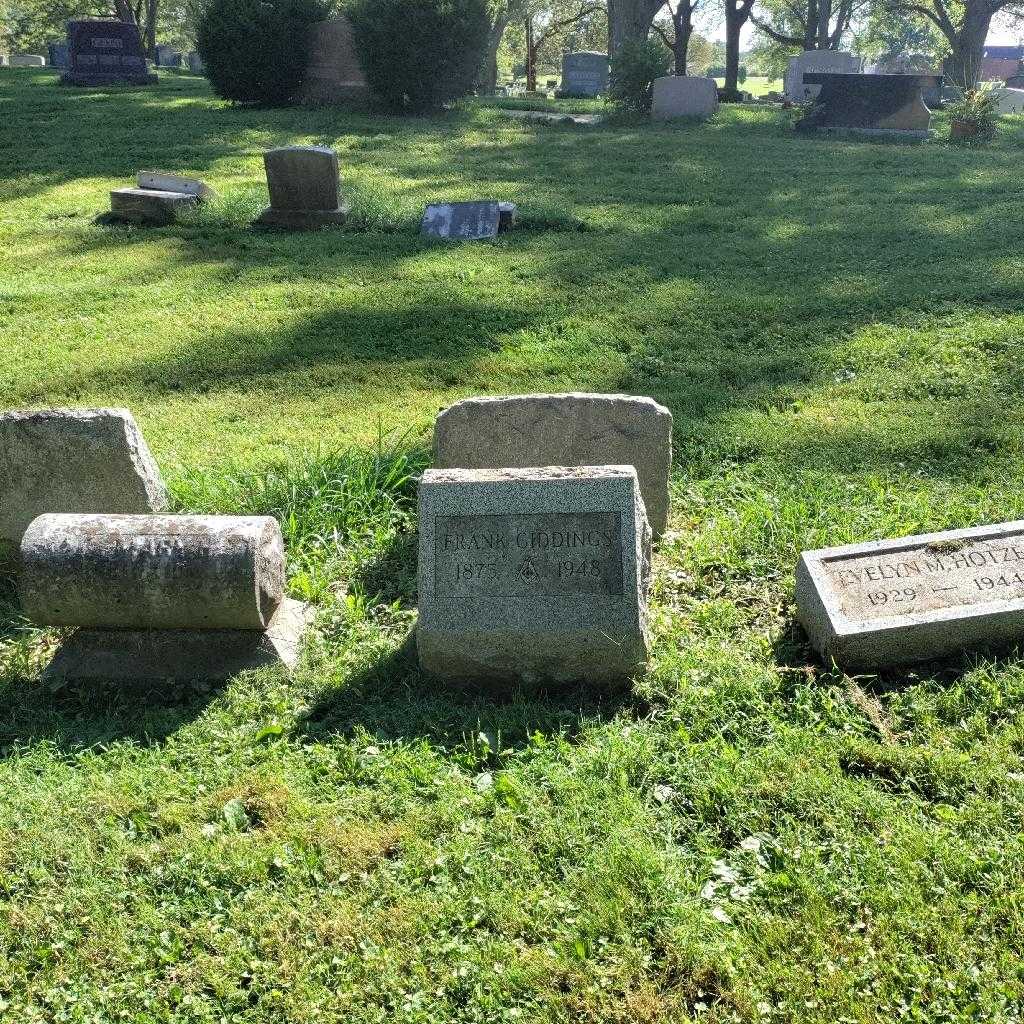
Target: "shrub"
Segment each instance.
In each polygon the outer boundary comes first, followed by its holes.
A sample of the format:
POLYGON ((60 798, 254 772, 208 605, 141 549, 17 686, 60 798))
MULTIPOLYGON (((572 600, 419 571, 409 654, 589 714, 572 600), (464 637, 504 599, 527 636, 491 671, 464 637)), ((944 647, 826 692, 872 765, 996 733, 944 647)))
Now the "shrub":
POLYGON ((962 92, 961 97, 948 106, 951 121, 950 128, 950 141, 966 143, 984 143, 990 141, 995 135, 998 118, 997 99, 991 89, 979 88, 962 92))
POLYGON ((291 102, 304 78, 307 66, 311 25, 328 17, 328 6, 325 0, 206 0, 200 12, 196 33, 196 44, 214 92, 222 98, 237 102, 274 106, 291 102))
POLYGON ((483 63, 490 26, 490 0, 354 0, 346 8, 353 30, 355 44, 364 74, 373 92, 392 110, 420 112, 439 107, 472 91, 483 63))
POLYGON ((654 80, 669 73, 670 53, 664 46, 651 40, 641 42, 631 41, 624 43, 612 59, 610 72, 609 95, 612 100, 626 110, 641 112, 651 110, 654 80))

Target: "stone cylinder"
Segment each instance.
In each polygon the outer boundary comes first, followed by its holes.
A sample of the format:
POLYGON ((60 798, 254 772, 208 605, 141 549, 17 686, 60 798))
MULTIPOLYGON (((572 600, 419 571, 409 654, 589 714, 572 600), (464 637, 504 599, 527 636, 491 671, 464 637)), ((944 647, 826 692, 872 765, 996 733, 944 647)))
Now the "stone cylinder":
POLYGON ((284 548, 280 527, 271 517, 62 514, 43 514, 32 521, 22 540, 19 594, 25 614, 38 625, 124 629, 265 629, 284 596, 284 548))

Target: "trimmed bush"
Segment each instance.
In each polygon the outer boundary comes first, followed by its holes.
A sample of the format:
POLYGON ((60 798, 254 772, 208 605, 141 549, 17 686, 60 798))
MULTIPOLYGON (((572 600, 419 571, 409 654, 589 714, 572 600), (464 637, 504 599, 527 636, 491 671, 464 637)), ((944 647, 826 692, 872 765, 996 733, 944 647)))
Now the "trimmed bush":
POLYGON ((353 28, 354 40, 364 74, 373 92, 392 110, 423 113, 472 92, 484 59, 490 26, 490 0, 354 0, 345 9, 353 28))
POLYGON ((197 49, 205 65, 207 76, 215 93, 222 98, 236 102, 275 106, 290 103, 304 80, 308 61, 311 26, 327 17, 328 5, 322 0, 206 0, 201 10, 196 33, 197 49))
POLYGON ((611 60, 609 94, 611 100, 626 110, 637 112, 651 111, 654 79, 668 75, 670 63, 670 52, 659 42, 647 40, 642 42, 630 41, 623 44, 611 60))

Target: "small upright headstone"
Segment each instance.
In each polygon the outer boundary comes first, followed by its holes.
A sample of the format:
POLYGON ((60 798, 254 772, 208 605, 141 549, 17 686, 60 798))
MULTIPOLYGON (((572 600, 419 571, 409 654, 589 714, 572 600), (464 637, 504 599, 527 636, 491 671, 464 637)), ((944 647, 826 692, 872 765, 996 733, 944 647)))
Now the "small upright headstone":
POLYGON ((559 95, 567 97, 581 97, 592 98, 607 93, 609 81, 609 59, 606 54, 598 52, 580 52, 563 55, 561 87, 559 95))
POLYGON ((48 44, 49 64, 55 68, 64 69, 68 67, 69 59, 69 49, 68 44, 65 40, 64 42, 53 42, 48 44))
POLYGON ((708 118, 717 111, 719 105, 717 85, 714 79, 705 77, 687 76, 667 76, 655 80, 653 88, 652 119, 657 120, 667 120, 677 118, 708 118))
POLYGON ((471 398, 457 402, 437 416, 434 438, 435 464, 441 468, 486 468, 625 464, 635 466, 648 519, 656 538, 665 530, 669 506, 668 483, 672 457, 672 413, 651 398, 625 395, 573 393, 471 398))
POLYGON ((167 45, 159 45, 155 48, 156 62, 157 66, 167 68, 180 68, 182 60, 182 54, 171 47, 167 45))
POLYGON ((202 75, 206 73, 205 65, 199 53, 192 50, 188 55, 188 65, 191 72, 202 75))
POLYGON ((327 226, 343 225, 348 216, 349 206, 341 204, 338 156, 331 148, 311 146, 292 146, 264 152, 264 159, 271 204, 256 221, 257 225, 297 230, 309 230, 327 226))
POLYGON ((796 611, 812 642, 825 659, 848 669, 871 669, 938 658, 975 645, 1024 643, 1024 521, 914 536, 803 552, 796 570, 796 611))
POLYGON ((139 513, 163 510, 168 499, 160 473, 144 439, 129 411, 118 409, 53 409, 34 412, 13 412, 0 415, 0 546, 16 547, 29 523, 38 515, 51 512, 89 512, 139 513))
POLYGON ((417 644, 421 666, 431 674, 455 680, 488 680, 533 683, 549 680, 601 683, 625 679, 643 670, 647 653, 647 596, 650 567, 650 536, 635 471, 632 466, 598 466, 581 468, 466 470, 427 470, 419 490, 419 610, 417 644))
POLYGON ((60 80, 63 84, 86 86, 117 84, 152 84, 158 81, 157 76, 148 70, 138 26, 120 21, 77 20, 68 22, 69 65, 60 80))
POLYGON ((431 204, 427 206, 421 223, 421 233, 426 236, 463 241, 493 239, 498 234, 501 224, 501 204, 494 201, 431 204))

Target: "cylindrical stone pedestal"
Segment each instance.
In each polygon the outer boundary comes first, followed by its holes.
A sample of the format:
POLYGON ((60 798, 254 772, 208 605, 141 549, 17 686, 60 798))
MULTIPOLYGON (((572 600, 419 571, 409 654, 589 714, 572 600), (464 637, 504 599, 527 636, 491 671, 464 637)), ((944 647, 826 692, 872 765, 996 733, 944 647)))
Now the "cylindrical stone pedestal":
POLYGON ((122 629, 228 629, 265 630, 282 600, 284 588, 284 548, 280 527, 271 517, 45 514, 33 520, 22 540, 19 592, 24 612, 38 625, 122 629))

